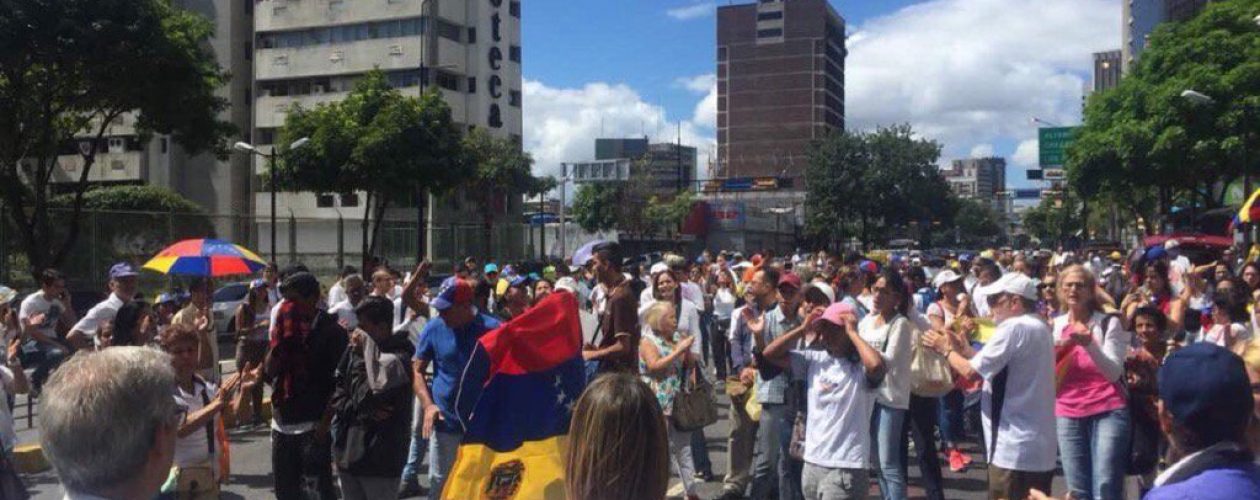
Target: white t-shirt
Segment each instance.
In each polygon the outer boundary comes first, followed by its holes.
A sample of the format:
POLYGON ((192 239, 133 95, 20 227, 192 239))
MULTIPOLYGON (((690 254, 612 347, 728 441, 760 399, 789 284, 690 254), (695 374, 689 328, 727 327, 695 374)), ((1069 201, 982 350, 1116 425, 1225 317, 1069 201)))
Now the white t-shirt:
POLYGON ((1199 341, 1212 343, 1222 347, 1230 347, 1226 345, 1226 328, 1228 327, 1230 336, 1235 339, 1234 343, 1246 343, 1252 336, 1250 330, 1241 323, 1232 323, 1228 325, 1214 324, 1201 332, 1201 337, 1199 341))
POLYGON ((358 324, 357 314, 355 312, 355 306, 351 304, 349 300, 348 299, 335 303, 328 311, 329 314, 334 315, 338 318, 338 323, 349 332, 357 328, 358 324))
POLYGON ((58 300, 48 300, 42 289, 27 296, 21 303, 19 307, 19 324, 23 323, 30 318, 39 314, 45 314, 43 326, 36 328, 41 334, 51 339, 57 339, 55 328, 59 318, 65 313, 63 304, 58 300))
POLYGON ((79 331, 94 337, 102 323, 113 320, 119 309, 126 303, 117 294, 111 293, 107 299, 98 303, 89 310, 74 326, 72 330, 79 331))
POLYGON ((717 319, 724 320, 730 319, 736 303, 736 298, 733 290, 729 288, 718 288, 714 296, 714 315, 717 319))
POLYGON ((0 364, 0 453, 5 453, 12 450, 16 446, 17 440, 11 408, 8 403, 8 397, 12 392, 12 386, 14 382, 14 376, 12 370, 6 366, 0 364))
POLYGON ((327 298, 328 304, 338 304, 349 299, 340 280, 329 288, 327 298))
MULTIPOLYGON (((174 462, 176 466, 185 467, 213 462, 209 447, 206 426, 203 425, 185 437, 177 438, 174 462)), ((190 415, 199 411, 212 399, 217 391, 217 387, 212 383, 199 380, 193 383, 193 392, 188 392, 177 385, 174 397, 177 405, 190 415)))
POLYGON ((940 300, 929 305, 926 313, 928 317, 937 317, 942 318, 945 326, 947 327, 952 324, 956 317, 956 314, 950 311, 942 305, 940 300))
POLYGON ((888 369, 882 384, 876 390, 877 402, 887 407, 904 410, 909 408, 911 377, 910 365, 913 359, 913 343, 916 339, 913 324, 905 316, 898 315, 889 323, 877 326, 876 321, 882 316, 872 313, 862 319, 858 326, 859 336, 874 349, 880 352, 888 369))
POLYGON ((806 381, 808 412, 804 450, 804 461, 816 465, 831 468, 866 468, 871 454, 870 432, 871 416, 876 398, 875 392, 869 388, 864 368, 861 363, 834 357, 826 351, 798 350, 789 352, 793 378, 806 381))
POLYGON ((680 284, 682 297, 686 300, 690 301, 702 312, 706 310, 706 306, 703 291, 698 284, 689 281, 685 281, 680 284))
POLYGON ((991 421, 993 396, 992 380, 1005 368, 1008 373, 995 450, 992 450, 991 463, 1004 469, 1038 472, 1055 470, 1057 454, 1056 425, 1054 410, 1055 401, 1053 340, 1048 326, 1032 314, 1007 319, 1000 323, 990 340, 970 361, 971 367, 984 378, 982 404, 982 416, 986 443, 992 441, 991 421))
POLYGON ((977 285, 975 289, 972 293, 972 302, 978 318, 992 318, 987 299, 987 295, 980 292, 980 285, 977 285))

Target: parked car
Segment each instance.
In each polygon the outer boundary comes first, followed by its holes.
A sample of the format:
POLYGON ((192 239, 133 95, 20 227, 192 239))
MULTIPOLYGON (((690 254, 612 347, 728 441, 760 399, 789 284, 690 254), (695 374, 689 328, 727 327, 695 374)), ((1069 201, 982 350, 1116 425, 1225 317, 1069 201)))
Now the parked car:
POLYGON ((214 292, 212 299, 212 313, 219 336, 231 336, 235 331, 234 317, 239 305, 244 302, 248 294, 249 282, 238 282, 223 285, 214 292))

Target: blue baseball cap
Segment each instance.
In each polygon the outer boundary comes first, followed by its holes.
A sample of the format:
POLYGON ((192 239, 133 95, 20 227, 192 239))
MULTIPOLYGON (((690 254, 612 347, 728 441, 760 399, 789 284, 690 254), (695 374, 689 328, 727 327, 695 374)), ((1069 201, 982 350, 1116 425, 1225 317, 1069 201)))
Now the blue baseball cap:
POLYGON ((175 303, 179 302, 179 298, 175 294, 167 292, 169 293, 163 293, 157 296, 155 304, 160 304, 175 303))
POLYGON ((251 289, 266 288, 268 285, 266 281, 261 279, 253 279, 249 284, 249 288, 251 289))
POLYGON ((430 304, 431 306, 439 311, 443 311, 457 304, 462 304, 471 303, 474 295, 474 290, 470 283, 455 276, 452 276, 443 281, 439 291, 430 304))
POLYGON ((121 262, 113 265, 109 271, 109 279, 116 279, 137 276, 138 274, 132 266, 132 265, 126 262, 121 262))
POLYGON ((519 275, 510 280, 509 285, 514 287, 528 284, 531 280, 531 276, 519 275))
POLYGON ((1246 426, 1253 411, 1253 397, 1250 383, 1242 359, 1228 350, 1208 342, 1199 342, 1179 350, 1167 358, 1159 371, 1158 389, 1160 399, 1177 424, 1192 430, 1209 445, 1232 437, 1246 426))
POLYGON ((971 262, 974 258, 973 254, 967 253, 963 253, 958 257, 958 261, 963 262, 971 262))
POLYGON ((499 269, 497 265, 493 263, 487 263, 484 267, 483 274, 498 273, 499 269))
POLYGON ((1144 260, 1149 261, 1154 261, 1166 257, 1168 254, 1165 248, 1161 245, 1154 245, 1146 250, 1144 254, 1144 260))

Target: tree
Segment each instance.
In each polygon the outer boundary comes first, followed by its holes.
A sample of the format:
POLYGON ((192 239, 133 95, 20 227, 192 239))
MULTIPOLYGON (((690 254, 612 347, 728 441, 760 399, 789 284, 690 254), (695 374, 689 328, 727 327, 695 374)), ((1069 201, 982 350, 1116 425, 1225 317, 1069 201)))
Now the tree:
POLYGON ((497 138, 482 129, 476 129, 465 136, 463 144, 468 160, 473 165, 473 174, 464 187, 478 202, 478 210, 483 220, 483 255, 492 256, 492 230, 494 213, 503 209, 509 196, 519 196, 524 194, 541 196, 553 189, 557 183, 552 177, 536 178, 531 173, 533 160, 530 154, 524 151, 514 142, 505 138, 497 138))
POLYGON ((1084 228, 1079 214, 1080 200, 1070 194, 1057 200, 1045 199, 1038 205, 1024 212, 1023 221, 1025 232, 1044 243, 1057 242, 1064 242, 1069 236, 1084 228))
POLYGON ((29 258, 32 276, 42 268, 62 265, 78 238, 87 180, 99 153, 106 150, 106 134, 125 120, 144 137, 152 133, 168 134, 190 154, 210 150, 226 155, 224 138, 234 133, 234 126, 217 118, 228 104, 214 92, 229 79, 216 62, 208 44, 215 28, 199 15, 173 7, 169 0, 14 0, 5 2, 0 21, 0 187, 6 207, 5 214, 17 229, 17 239, 29 258), (78 179, 66 185, 73 196, 68 217, 54 224, 49 217, 51 178, 58 167, 58 156, 79 156, 78 179))
POLYGON ((680 234, 681 225, 691 211, 695 202, 694 195, 687 190, 676 195, 671 199, 665 202, 656 196, 651 196, 643 211, 644 217, 655 228, 665 233, 667 237, 680 234))
POLYGON ((989 245, 1004 235, 999 216, 991 206, 976 200, 966 199, 957 199, 957 212, 955 216, 957 230, 964 244, 975 245, 989 245))
POLYGON ((807 168, 806 230, 816 241, 834 246, 841 241, 856 236, 866 245, 885 239, 889 227, 914 225, 930 229, 934 222, 944 223, 953 220, 953 207, 948 186, 936 165, 940 152, 939 143, 916 138, 909 124, 881 127, 870 133, 841 131, 831 133, 812 147, 807 168))
POLYGON ((295 106, 290 110, 280 134, 278 153, 287 160, 277 164, 281 187, 286 189, 325 192, 364 191, 366 195, 363 223, 362 254, 365 261, 376 252, 381 221, 387 208, 403 200, 420 201, 417 192, 445 193, 472 177, 473 171, 467 162, 459 128, 452 122, 450 110, 435 89, 417 97, 409 97, 390 87, 386 75, 379 70, 373 70, 359 80, 344 101, 317 105, 313 110, 295 106), (300 149, 288 150, 287 145, 301 137, 310 137, 310 142, 300 149))
POLYGON ((1260 0, 1228 0, 1212 3, 1199 15, 1184 23, 1164 23, 1155 31, 1135 68, 1115 89, 1091 96, 1086 107, 1083 126, 1068 151, 1067 170, 1069 184, 1085 201, 1111 203, 1137 218, 1150 215, 1146 208, 1155 205, 1159 216, 1167 214, 1175 203, 1213 208, 1224 204, 1225 188, 1246 171, 1254 172, 1260 146, 1260 33, 1252 20, 1260 9, 1260 0), (1211 103, 1198 103, 1180 96, 1188 88, 1212 96, 1211 103))
POLYGON ((593 233, 611 230, 617 226, 621 191, 617 185, 609 183, 583 184, 576 189, 571 213, 574 219, 583 230, 593 233))

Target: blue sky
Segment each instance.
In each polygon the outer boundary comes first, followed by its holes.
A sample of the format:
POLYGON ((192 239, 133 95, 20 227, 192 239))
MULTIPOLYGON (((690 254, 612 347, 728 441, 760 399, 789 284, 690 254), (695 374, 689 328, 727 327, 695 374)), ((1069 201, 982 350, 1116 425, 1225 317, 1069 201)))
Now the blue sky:
MULTIPOLYGON (((1120 47, 1120 0, 831 0, 848 24, 850 56, 846 62, 846 103, 850 128, 866 129, 879 125, 909 122, 924 136, 943 143, 944 159, 989 155, 1007 156, 1010 185, 1022 188, 1023 170, 1035 163, 1036 144, 1032 116, 1063 124, 1078 123, 1082 89, 1088 83, 1092 52, 1120 47)), ((703 162, 713 147, 715 7, 729 3, 704 0, 529 0, 522 2, 525 94, 524 143, 535 157, 537 172, 557 173, 559 162, 590 159, 595 136, 647 135, 672 141, 681 125, 684 142, 699 145, 703 162)))

